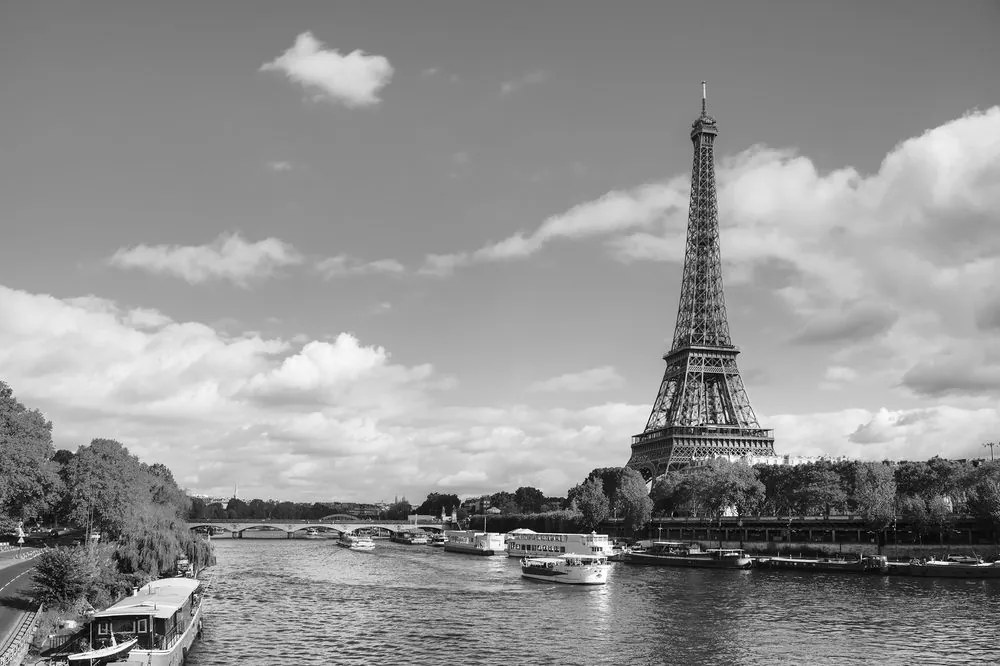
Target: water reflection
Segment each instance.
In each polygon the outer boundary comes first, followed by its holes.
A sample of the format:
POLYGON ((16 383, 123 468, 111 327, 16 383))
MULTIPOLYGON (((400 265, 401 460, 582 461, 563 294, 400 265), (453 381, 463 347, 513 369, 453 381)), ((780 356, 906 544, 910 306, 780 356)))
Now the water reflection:
POLYGON ((793 572, 688 570, 615 564, 606 586, 567 586, 521 579, 518 559, 459 555, 424 546, 408 546, 380 541, 374 553, 351 552, 328 541, 244 540, 216 542, 219 562, 215 590, 206 607, 205 637, 190 654, 189 664, 404 664, 420 662, 559 664, 722 664, 997 663, 1000 659, 993 619, 1000 610, 1000 582, 896 578, 793 572))

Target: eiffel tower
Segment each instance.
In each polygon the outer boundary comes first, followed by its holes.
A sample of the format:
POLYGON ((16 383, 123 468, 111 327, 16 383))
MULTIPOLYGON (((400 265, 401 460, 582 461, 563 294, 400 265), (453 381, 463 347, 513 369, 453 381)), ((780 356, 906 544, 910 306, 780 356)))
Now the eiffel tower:
POLYGON ((736 362, 739 349, 731 343, 723 290, 713 146, 718 132, 715 119, 706 113, 706 82, 702 82, 702 109, 690 132, 694 148, 686 248, 677 319, 671 350, 665 355, 666 369, 645 430, 632 438, 631 453, 627 466, 639 470, 647 480, 689 464, 693 458, 717 454, 732 455, 774 455, 772 431, 761 428, 750 405, 736 362))

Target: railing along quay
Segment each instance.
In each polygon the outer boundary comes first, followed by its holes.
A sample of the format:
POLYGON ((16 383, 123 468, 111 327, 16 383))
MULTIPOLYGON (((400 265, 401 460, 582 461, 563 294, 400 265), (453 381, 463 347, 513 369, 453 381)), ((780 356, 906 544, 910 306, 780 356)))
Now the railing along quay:
POLYGON ((19 666, 27 657, 29 646, 35 632, 41 611, 41 605, 35 610, 24 613, 18 626, 12 631, 4 645, 0 646, 0 666, 19 666))

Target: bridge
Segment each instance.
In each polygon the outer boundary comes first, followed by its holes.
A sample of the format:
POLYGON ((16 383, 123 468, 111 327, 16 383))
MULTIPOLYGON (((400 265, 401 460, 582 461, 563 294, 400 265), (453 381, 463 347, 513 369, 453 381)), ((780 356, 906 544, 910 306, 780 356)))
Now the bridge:
POLYGON ((385 530, 394 535, 400 532, 418 530, 439 533, 446 529, 455 529, 451 523, 438 521, 413 523, 385 520, 363 520, 347 515, 309 520, 275 519, 194 519, 186 521, 186 527, 190 530, 221 532, 230 532, 234 538, 242 538, 245 531, 250 530, 273 531, 285 531, 288 538, 293 538, 294 534, 311 528, 322 531, 335 531, 341 534, 374 529, 385 530))

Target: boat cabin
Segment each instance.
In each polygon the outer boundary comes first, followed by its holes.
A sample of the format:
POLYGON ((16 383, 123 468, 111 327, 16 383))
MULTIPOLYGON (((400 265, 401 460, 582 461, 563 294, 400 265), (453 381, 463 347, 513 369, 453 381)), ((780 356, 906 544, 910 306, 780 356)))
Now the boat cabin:
POLYGON ((120 642, 134 636, 137 640, 135 648, 147 650, 169 650, 186 631, 201 601, 200 582, 193 578, 164 578, 150 583, 106 609, 94 614, 90 624, 90 642, 93 647, 112 643, 112 634, 120 642))

